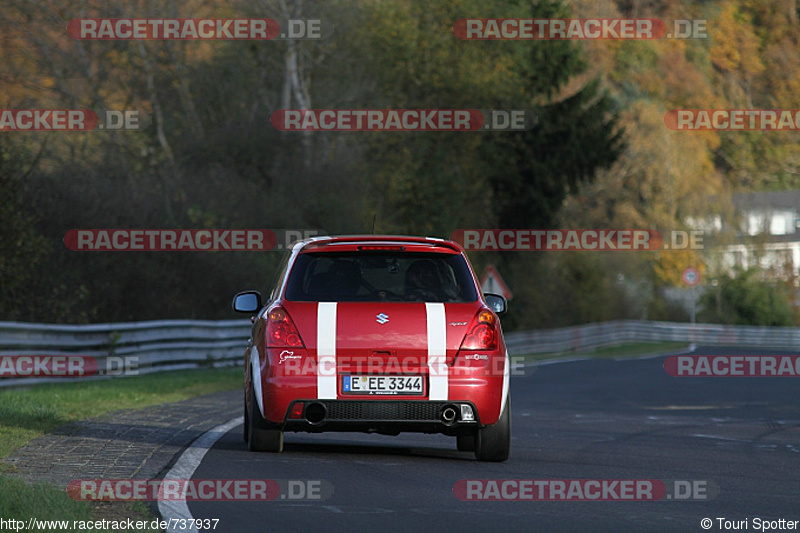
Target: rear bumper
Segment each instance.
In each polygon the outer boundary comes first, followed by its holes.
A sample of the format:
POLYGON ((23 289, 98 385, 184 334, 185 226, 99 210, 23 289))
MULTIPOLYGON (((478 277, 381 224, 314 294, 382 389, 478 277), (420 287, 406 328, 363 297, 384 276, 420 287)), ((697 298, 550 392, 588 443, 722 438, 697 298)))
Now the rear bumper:
POLYGON ((422 427, 424 431, 430 431, 431 427, 437 428, 440 421, 429 413, 422 418, 409 415, 404 411, 399 412, 399 416, 392 415, 374 417, 368 406, 355 418, 345 416, 328 419, 324 429, 309 427, 305 428, 294 419, 290 420, 288 416, 294 403, 299 401, 341 405, 378 404, 417 405, 428 404, 440 406, 436 410, 447 404, 471 404, 475 410, 475 418, 481 426, 494 424, 499 419, 503 397, 503 376, 487 372, 481 368, 468 369, 471 375, 449 378, 447 400, 430 400, 405 397, 401 399, 383 398, 342 398, 341 394, 338 399, 318 399, 317 376, 286 376, 271 372, 265 376, 262 382, 264 417, 269 422, 279 425, 291 422, 293 431, 361 431, 357 429, 348 429, 358 422, 389 422, 408 423, 403 431, 416 431, 412 428, 422 427))
POLYGON ((292 401, 289 407, 283 425, 285 431, 323 432, 334 431, 367 432, 394 434, 405 432, 438 433, 449 435, 464 435, 474 433, 480 425, 479 415, 474 403, 467 401, 386 400, 326 400, 308 399, 292 401), (293 408, 298 402, 303 404, 302 414, 301 418, 289 418, 293 408), (472 411, 472 421, 461 415, 466 411, 472 411), (455 417, 450 421, 448 409, 455 410, 455 417))

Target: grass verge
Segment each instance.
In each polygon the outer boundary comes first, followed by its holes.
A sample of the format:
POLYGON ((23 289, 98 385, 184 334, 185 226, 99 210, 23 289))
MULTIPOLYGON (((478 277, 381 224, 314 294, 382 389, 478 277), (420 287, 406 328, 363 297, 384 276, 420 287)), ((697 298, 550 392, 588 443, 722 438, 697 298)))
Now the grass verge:
POLYGON ((653 354, 684 351, 689 345, 684 342, 640 342, 618 345, 620 346, 601 348, 593 351, 581 352, 569 352, 537 354, 530 354, 522 356, 526 362, 560 359, 566 359, 578 357, 597 358, 611 358, 638 357, 653 354))
POLYGON ((132 377, 66 383, 44 384, 25 389, 0 390, 0 458, 6 457, 10 452, 42 434, 48 432, 65 423, 94 417, 119 410, 140 408, 163 403, 175 402, 196 396, 226 390, 233 390, 242 387, 242 368, 223 368, 155 373, 132 377))

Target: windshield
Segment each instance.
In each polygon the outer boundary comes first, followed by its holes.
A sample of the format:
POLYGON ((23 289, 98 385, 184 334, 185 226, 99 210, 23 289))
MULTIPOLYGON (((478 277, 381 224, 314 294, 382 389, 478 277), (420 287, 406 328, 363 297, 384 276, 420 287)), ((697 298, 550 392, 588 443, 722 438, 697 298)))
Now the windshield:
POLYGON ((350 252, 334 253, 303 253, 297 257, 289 277, 286 298, 292 301, 387 301, 410 302, 473 302, 477 300, 477 293, 466 261, 459 255, 435 253, 373 252, 350 252))

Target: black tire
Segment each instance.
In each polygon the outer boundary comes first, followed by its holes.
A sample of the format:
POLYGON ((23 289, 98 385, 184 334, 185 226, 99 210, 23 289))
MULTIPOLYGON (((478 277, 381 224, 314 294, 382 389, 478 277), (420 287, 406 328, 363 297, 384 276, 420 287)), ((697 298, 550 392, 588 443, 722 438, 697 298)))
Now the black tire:
POLYGON ((510 435, 511 431, 510 414, 510 397, 507 396, 504 409, 496 424, 479 429, 475 437, 475 455, 478 461, 499 462, 505 461, 509 458, 510 452, 510 435))
POLYGON ((456 437, 457 441, 457 447, 458 451, 465 452, 475 452, 475 444, 476 436, 472 434, 468 435, 460 435, 456 437))
POLYGON ((247 410, 248 426, 248 447, 249 451, 279 453, 283 451, 284 443, 284 435, 282 430, 278 429, 270 428, 270 424, 261 416, 258 406, 254 391, 254 387, 251 386, 250 393, 250 404, 247 410))

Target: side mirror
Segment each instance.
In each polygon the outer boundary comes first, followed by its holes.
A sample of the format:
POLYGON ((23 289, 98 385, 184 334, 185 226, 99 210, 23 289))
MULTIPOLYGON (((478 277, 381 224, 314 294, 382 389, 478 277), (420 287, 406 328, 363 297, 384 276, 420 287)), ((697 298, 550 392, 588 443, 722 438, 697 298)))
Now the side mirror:
POLYGON ((262 301, 260 293, 257 291, 247 291, 236 294, 232 303, 232 307, 234 311, 242 313, 256 313, 262 306, 262 301))
POLYGON ((501 316, 506 313, 508 304, 506 298, 501 295, 490 293, 485 293, 484 298, 489 307, 498 315, 501 316))

